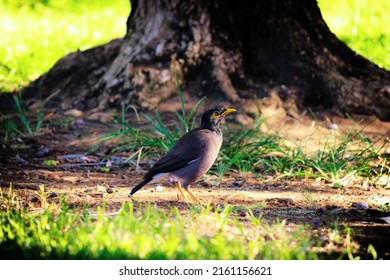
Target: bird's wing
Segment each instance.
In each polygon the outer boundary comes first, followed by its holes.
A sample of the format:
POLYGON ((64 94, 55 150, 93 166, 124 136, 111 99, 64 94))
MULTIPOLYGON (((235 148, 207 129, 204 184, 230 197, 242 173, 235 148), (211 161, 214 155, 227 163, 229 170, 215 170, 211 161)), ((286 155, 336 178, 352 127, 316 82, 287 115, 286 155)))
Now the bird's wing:
POLYGON ((159 173, 165 173, 174 171, 186 166, 192 162, 198 159, 202 152, 205 147, 204 142, 197 136, 200 134, 196 133, 201 130, 199 129, 195 130, 192 130, 190 134, 186 134, 181 138, 179 140, 173 148, 157 161, 150 171, 146 174, 144 178, 150 178, 159 173))

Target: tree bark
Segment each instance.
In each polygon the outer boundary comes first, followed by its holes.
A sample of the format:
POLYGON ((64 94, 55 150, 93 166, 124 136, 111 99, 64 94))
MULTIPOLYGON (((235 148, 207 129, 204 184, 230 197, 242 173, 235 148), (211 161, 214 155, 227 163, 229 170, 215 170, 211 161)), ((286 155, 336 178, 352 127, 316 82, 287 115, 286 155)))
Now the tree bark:
POLYGON ((196 96, 223 97, 235 103, 248 98, 268 96, 270 92, 277 92, 283 101, 294 101, 299 108, 326 108, 342 113, 373 114, 384 120, 390 120, 390 73, 352 51, 331 32, 324 21, 315 0, 292 1, 286 0, 244 0, 239 2, 231 0, 216 0, 212 1, 198 0, 132 0, 132 12, 128 19, 126 36, 107 45, 69 55, 58 62, 53 69, 26 88, 25 93, 31 96, 41 93, 41 97, 48 104, 61 104, 61 109, 77 108, 85 110, 92 109, 103 109, 109 105, 116 105, 122 101, 150 109, 154 108, 177 91, 177 78, 183 89, 196 96))

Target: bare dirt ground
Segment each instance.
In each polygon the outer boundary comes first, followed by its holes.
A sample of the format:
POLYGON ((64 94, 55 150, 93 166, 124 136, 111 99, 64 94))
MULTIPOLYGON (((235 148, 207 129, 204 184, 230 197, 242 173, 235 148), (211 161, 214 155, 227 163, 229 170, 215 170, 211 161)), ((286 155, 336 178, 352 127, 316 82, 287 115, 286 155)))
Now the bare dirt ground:
MULTIPOLYGON (((51 128, 36 136, 23 138, 10 144, 3 144, 0 151, 0 182, 3 193, 7 192, 11 184, 22 205, 39 210, 44 202, 38 193, 43 185, 49 202, 58 202, 60 195, 66 195, 70 206, 77 208, 87 205, 92 211, 105 202, 107 211, 112 212, 118 211, 123 202, 129 201, 127 195, 131 188, 141 180, 144 173, 148 167, 147 163, 140 164, 138 170, 133 166, 128 166, 106 173, 100 172, 101 163, 110 147, 102 147, 90 154, 86 155, 87 151, 99 141, 99 136, 109 131, 116 130, 117 126, 108 118, 104 123, 83 119, 82 126, 77 124, 77 120, 64 127, 51 128), (42 163, 48 159, 56 160, 58 165, 50 167, 42 163)), ((389 187, 370 186, 361 181, 357 180, 342 188, 332 188, 327 182, 312 179, 296 180, 276 179, 272 177, 260 178, 250 173, 240 174, 230 170, 219 183, 215 183, 215 175, 206 175, 203 180, 191 187, 192 191, 202 200, 216 207, 224 207, 230 205, 237 208, 240 215, 240 207, 250 207, 255 215, 261 215, 265 220, 272 221, 276 219, 285 220, 287 226, 306 223, 319 232, 333 223, 347 226, 353 229, 353 237, 362 258, 370 257, 366 250, 370 243, 374 246, 380 258, 390 259, 390 224, 385 221, 389 214, 390 192, 389 187)), ((302 116, 299 120, 285 115, 283 119, 283 129, 279 130, 281 136, 292 142, 300 141, 308 135, 312 135, 310 144, 314 146, 326 137, 333 133, 341 134, 357 124, 363 128, 368 137, 375 138, 390 131, 390 123, 384 123, 374 118, 357 121, 353 121, 329 115, 323 115, 315 122, 310 118, 302 116), (337 129, 333 126, 329 128, 330 124, 337 125, 337 129)), ((162 188, 151 185, 146 186, 136 194, 134 203, 152 202, 158 207, 168 209, 168 205, 175 206, 182 212, 188 211, 188 206, 182 199, 178 200, 177 189, 162 182, 162 188)), ((239 124, 247 121, 245 116, 236 115, 236 120, 239 124)), ((272 124, 263 128, 271 133, 272 124)), ((99 117, 101 122, 104 114, 99 117)))

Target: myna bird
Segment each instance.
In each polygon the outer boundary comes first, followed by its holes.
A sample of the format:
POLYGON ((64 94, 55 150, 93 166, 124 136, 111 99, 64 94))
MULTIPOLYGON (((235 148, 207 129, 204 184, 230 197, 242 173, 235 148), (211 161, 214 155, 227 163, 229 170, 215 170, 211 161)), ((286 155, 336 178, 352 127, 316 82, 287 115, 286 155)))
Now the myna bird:
POLYGON ((227 109, 221 107, 206 110, 202 116, 201 127, 190 131, 180 138, 173 148, 160 158, 146 174, 143 181, 132 189, 128 196, 130 197, 148 183, 166 179, 167 180, 174 183, 187 202, 189 202, 181 187, 183 187, 199 204, 203 204, 189 189, 190 184, 195 182, 210 169, 217 157, 221 147, 223 139, 222 131, 220 125, 223 118, 228 114, 237 111, 231 108, 227 109))

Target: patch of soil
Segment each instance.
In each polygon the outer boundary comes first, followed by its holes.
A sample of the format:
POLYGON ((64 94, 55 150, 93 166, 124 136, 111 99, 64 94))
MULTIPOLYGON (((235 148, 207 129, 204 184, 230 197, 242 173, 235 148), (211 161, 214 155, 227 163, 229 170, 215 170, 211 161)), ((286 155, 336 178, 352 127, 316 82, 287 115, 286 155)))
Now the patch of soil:
MULTIPOLYGON (((91 153, 87 153, 99 140, 100 135, 120 128, 112 121, 106 124, 83 120, 83 125, 79 126, 74 122, 65 127, 55 127, 37 136, 18 139, 1 145, 0 156, 0 182, 2 192, 6 194, 11 185, 18 197, 21 205, 38 211, 47 202, 58 202, 60 195, 67 195, 69 206, 80 209, 86 204, 92 211, 105 202, 107 213, 114 213, 119 210, 123 202, 129 201, 127 194, 133 186, 140 182, 149 165, 143 162, 137 169, 135 165, 115 168, 107 173, 102 172, 102 167, 107 167, 108 163, 115 164, 115 159, 107 155, 112 147, 103 146, 91 153), (53 160, 56 165, 51 167, 43 164, 47 160, 53 160), (40 193, 41 187, 45 187, 46 199, 40 193)), ((370 187, 358 181, 341 188, 332 188, 327 182, 309 179, 299 180, 290 180, 276 179, 272 177, 260 178, 250 173, 236 173, 230 170, 219 183, 215 183, 216 177, 209 174, 204 176, 203 180, 191 187, 192 191, 203 201, 220 208, 230 205, 236 208, 236 212, 245 221, 245 207, 250 208, 254 215, 261 215, 265 221, 286 220, 286 226, 293 226, 297 224, 307 224, 311 226, 313 234, 319 234, 334 224, 345 225, 353 229, 353 239, 360 244, 359 255, 363 258, 371 258, 366 249, 371 243, 376 250, 379 258, 390 259, 390 229, 389 218, 390 189, 385 187, 370 187)), ((289 141, 299 141, 315 130, 313 137, 319 141, 332 133, 329 124, 334 123, 339 127, 337 133, 347 130, 356 123, 329 115, 322 115, 320 120, 314 121, 307 118, 296 121, 286 120, 283 124, 284 137, 289 141)), ((174 205, 183 213, 188 211, 188 205, 179 197, 176 189, 167 183, 147 185, 134 196, 135 205, 146 202, 153 202, 158 207, 166 209, 174 205)), ((384 134, 384 129, 390 124, 378 124, 375 119, 373 125, 378 127, 367 126, 367 137, 377 137, 384 134)), ((363 127, 364 122, 358 122, 363 127)))

